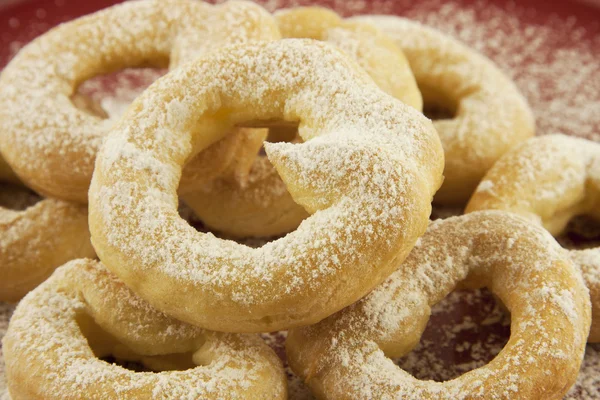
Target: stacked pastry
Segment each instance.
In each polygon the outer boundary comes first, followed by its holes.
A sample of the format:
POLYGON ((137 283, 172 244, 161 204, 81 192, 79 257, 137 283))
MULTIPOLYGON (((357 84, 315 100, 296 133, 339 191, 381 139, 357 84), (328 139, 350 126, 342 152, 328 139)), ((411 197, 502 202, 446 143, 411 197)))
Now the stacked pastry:
POLYGON ((0 77, 0 150, 7 163, 1 178, 15 180, 48 198, 22 212, 1 210, 2 268, 8 268, 0 290, 3 300, 17 300, 30 290, 16 309, 3 342, 12 399, 241 398, 287 398, 286 380, 280 359, 255 333, 289 329, 287 348, 289 364, 320 399, 561 398, 575 381, 587 340, 599 340, 600 328, 593 326, 590 292, 597 312, 599 251, 568 252, 552 238, 576 214, 600 217, 600 152, 597 144, 561 137, 533 139, 534 123, 528 105, 512 83, 490 60, 430 28, 397 17, 367 16, 346 20, 323 8, 292 8, 272 15, 253 3, 234 1, 215 6, 192 0, 147 0, 116 6, 59 26, 30 43, 9 64, 0 77), (457 287, 488 287, 512 314, 510 342, 491 363, 445 383, 417 380, 394 365, 389 358, 404 355, 418 343, 434 305, 457 287), (144 91, 118 121, 107 121, 73 103, 77 86, 90 77, 144 64, 171 70, 144 91), (257 249, 192 228, 177 212, 180 197, 213 230, 231 238, 279 236, 257 249), (464 204, 472 194, 466 215, 429 224, 432 203, 464 204), (422 113, 424 108, 442 116, 433 122, 422 113), (123 362, 135 362, 142 372, 122 367, 123 362))

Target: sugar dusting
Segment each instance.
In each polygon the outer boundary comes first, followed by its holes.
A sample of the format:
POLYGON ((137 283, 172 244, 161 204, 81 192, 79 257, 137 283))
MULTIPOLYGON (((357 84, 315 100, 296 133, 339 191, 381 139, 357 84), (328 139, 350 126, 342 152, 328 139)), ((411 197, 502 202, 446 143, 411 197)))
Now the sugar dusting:
MULTIPOLYGON (((405 15, 430 24, 437 28, 454 35, 490 56, 510 75, 516 79, 518 85, 533 107, 537 117, 538 133, 550 133, 565 132, 599 140, 599 132, 594 130, 600 123, 599 82, 600 60, 592 49, 597 49, 599 39, 579 40, 585 35, 574 19, 556 16, 542 25, 529 25, 522 22, 521 16, 532 12, 512 3, 512 10, 508 11, 483 1, 476 1, 469 10, 455 2, 429 1, 390 1, 334 0, 328 1, 337 11, 346 15, 361 13, 390 13, 399 8, 405 10, 405 15), (560 52, 553 53, 549 50, 556 41, 560 47, 560 52), (521 39, 525 29, 528 40, 521 39), (483 14, 485 18, 481 20, 476 17, 483 14)), ((585 359, 577 383, 565 398, 589 400, 600 398, 600 346, 588 345, 585 359)), ((305 5, 308 1, 265 0, 264 4, 271 9, 293 5, 305 5)), ((12 306, 0 303, 0 335, 4 332, 12 306)), ((446 300, 454 306, 447 313, 461 312, 464 306, 461 300, 454 305, 454 294, 440 304, 438 308, 446 310, 446 300)), ((291 399, 310 399, 305 388, 297 390, 304 395, 295 396, 296 391, 291 388, 291 399)), ((415 351, 416 358, 431 357, 429 346, 420 346, 423 352, 415 351)), ((441 380, 448 379, 448 375, 427 375, 423 369, 421 377, 441 380)), ((13 54, 23 45, 22 41, 9 43, 13 54)), ((272 334, 278 344, 276 348, 282 351, 282 334, 272 334)), ((408 361, 403 364, 414 376, 419 374, 418 367, 412 369, 408 361)), ((486 341, 471 343, 471 347, 485 347, 486 341)), ((460 213, 454 210, 449 212, 439 212, 445 216, 460 213)), ((298 378, 290 380, 291 387, 297 387, 298 378)), ((478 367, 487 361, 476 360, 478 367)), ((453 324, 446 328, 451 332, 454 328, 453 324)), ((433 370, 445 370, 441 365, 433 370)), ((0 377, 0 394, 3 383, 0 377)), ((455 296, 462 299, 463 294, 455 296)))
MULTIPOLYGON (((133 117, 132 130, 122 121, 107 139, 100 153, 90 195, 91 228, 101 255, 111 251, 116 259, 128 253, 127 267, 163 278, 163 289, 180 286, 182 282, 193 286, 199 298, 184 311, 173 298, 161 304, 182 318, 198 323, 207 304, 231 311, 230 320, 253 322, 261 318, 272 328, 284 325, 288 321, 323 315, 328 307, 316 306, 309 293, 318 292, 335 304, 345 305, 380 281, 390 258, 402 255, 423 217, 423 190, 432 190, 441 170, 439 143, 430 124, 413 109, 382 93, 363 72, 334 48, 323 43, 298 40, 283 41, 237 47, 226 53, 216 53, 202 62, 187 64, 150 87, 136 102, 141 111, 133 117), (191 119, 216 110, 197 110, 204 96, 220 96, 223 104, 256 104, 256 110, 248 111, 232 123, 261 118, 301 118, 300 135, 307 140, 303 144, 271 143, 266 147, 269 157, 294 192, 314 214, 303 222, 297 230, 258 249, 251 249, 190 231, 189 226, 170 216, 177 175, 173 166, 174 156, 167 163, 159 150, 166 145, 180 158, 189 157, 189 137, 174 134, 173 124, 187 125, 191 119), (173 122, 164 118, 165 110, 176 102, 162 103, 163 95, 179 92, 173 122), (139 250, 151 244, 154 250, 150 256, 142 256, 139 250), (105 183, 117 174, 125 178, 111 186, 105 183), (140 173, 134 179, 130 173, 120 174, 132 168, 140 173), (181 90, 184 81, 198 91, 181 90), (282 306, 287 302, 297 304, 294 311, 282 306), (140 234, 132 235, 131 226, 138 226, 140 234), (408 195, 418 187, 422 189, 419 195, 408 195), (280 287, 281 276, 287 284, 283 292, 280 287), (419 208, 420 213, 410 213, 411 208, 419 208), (348 283, 342 291, 340 281, 348 283), (232 91, 237 99, 229 101, 232 91), (256 88, 252 82, 261 82, 256 88)), ((156 294, 140 284, 138 291, 156 299, 156 294)), ((207 316, 204 324, 214 323, 207 316)))
MULTIPOLYGON (((54 398, 64 398, 71 393, 78 393, 87 388, 91 390, 110 390, 106 395, 117 399, 119 393, 134 397, 137 390, 153 390, 154 398, 224 398, 246 390, 260 390, 264 395, 279 398, 282 389, 275 356, 258 337, 251 335, 222 334, 208 332, 173 319, 157 311, 136 296, 98 262, 79 260, 58 269, 51 278, 23 300, 12 318, 10 342, 13 357, 26 357, 40 366, 44 374, 37 376, 47 395, 54 398), (108 329, 127 348, 148 356, 165 354, 193 352, 202 348, 206 364, 195 360, 197 367, 181 372, 158 367, 159 372, 138 374, 100 360, 91 353, 87 339, 82 333, 77 321, 81 314, 89 314, 103 329, 108 329), (271 385, 264 383, 265 377, 272 377, 271 385)), ((137 356, 142 363, 149 357, 137 356)), ((33 374, 42 372, 36 369, 33 374)))
MULTIPOLYGON (((451 294, 432 309, 432 316, 421 342, 413 351, 395 362, 401 367, 417 378, 441 381, 448 380, 468 371, 486 364, 502 349, 509 336, 507 317, 486 291, 479 290, 472 292, 460 291, 451 294)), ((569 400, 594 400, 600 398, 600 344, 587 345, 585 358, 577 381, 565 398, 569 400)), ((286 364, 286 373, 288 377, 289 400, 315 400, 309 390, 286 364)), ((284 347, 286 331, 262 334, 263 339, 285 360, 285 352, 284 347)), ((7 303, 0 303, 0 340, 4 336, 8 323, 15 306, 7 303)), ((0 346, 0 400, 9 400, 4 375, 4 363, 0 346)))
POLYGON ((275 23, 263 9, 249 2, 215 7, 196 1, 172 1, 167 4, 159 1, 140 1, 120 4, 79 19, 77 23, 61 25, 23 47, 1 73, 0 118, 7 139, 1 144, 13 169, 50 193, 60 196, 65 187, 72 191, 69 195, 73 200, 84 201, 87 191, 87 178, 91 178, 95 156, 105 135, 112 126, 111 122, 74 110, 70 97, 79 82, 95 72, 102 73, 129 66, 148 65, 163 67, 169 62, 174 67, 214 47, 251 40, 265 40, 279 38, 275 23), (71 161, 66 166, 47 154, 60 154, 71 161), (75 35, 81 40, 68 40, 75 35))
MULTIPOLYGON (((432 380, 440 382, 452 379, 473 369, 483 366, 493 359, 503 348, 510 336, 510 318, 489 291, 482 289, 472 291, 461 290, 452 293, 432 308, 432 315, 420 342, 415 349, 402 358, 392 360, 399 366, 418 379, 432 380)), ((600 398, 600 344, 588 344, 582 366, 576 382, 565 397, 565 400, 594 400, 600 398)), ((559 239, 563 246, 570 248, 581 242, 582 238, 596 238, 595 244, 600 243, 600 230, 587 220, 577 219, 571 223, 565 233, 559 239)), ((314 400, 315 398, 300 378, 296 376, 286 364, 289 390, 291 400, 314 400)), ((284 346, 287 333, 282 331, 262 335, 268 344, 272 346, 280 357, 285 360, 285 351, 284 346)), ((432 219, 445 218, 460 215, 462 210, 458 209, 436 207, 433 211, 432 219)))
MULTIPOLYGON (((296 361, 307 371, 323 368, 323 375, 332 379, 327 391, 331 396, 348 389, 355 397, 370 398, 386 395, 415 399, 431 396, 442 398, 464 398, 476 394, 485 398, 502 398, 515 396, 505 391, 529 391, 526 376, 519 373, 526 371, 528 379, 540 379, 554 368, 565 368, 565 376, 575 376, 576 357, 582 357, 587 334, 585 314, 587 303, 582 278, 572 270, 571 279, 579 279, 579 285, 569 285, 551 278, 560 264, 555 262, 563 256, 562 250, 545 231, 527 223, 523 219, 494 212, 485 212, 432 223, 427 233, 405 262, 406 268, 401 268, 366 297, 333 318, 311 327, 301 328, 296 339, 306 342, 301 351, 296 347, 296 361), (417 327, 427 315, 420 298, 431 301, 446 290, 450 290, 465 277, 471 285, 485 281, 492 285, 509 307, 519 304, 518 321, 512 321, 511 330, 521 339, 512 341, 511 347, 501 354, 502 362, 483 366, 457 379, 440 384, 429 381, 414 381, 411 376, 396 368, 375 343, 385 344, 392 338, 404 337, 410 344, 417 327), (441 242, 440 237, 453 239, 441 242), (499 270, 493 266, 503 265, 499 270)), ((473 326, 472 321, 463 325, 454 325, 458 332, 473 326)), ((402 348, 393 351, 402 354, 402 348)))
POLYGON ((94 77, 82 83, 78 89, 79 93, 90 98, 92 102, 98 105, 105 111, 109 118, 116 120, 121 117, 134 99, 147 87, 157 79, 165 74, 166 70, 162 69, 146 68, 140 68, 138 69, 125 69, 116 73, 94 77))
MULTIPOLYGON (((454 292, 433 307, 430 321, 418 346, 403 358, 394 360, 399 366, 417 378, 444 381, 484 365, 500 352, 509 337, 509 319, 486 290, 477 290, 472 292, 466 291, 454 292)), ((569 400, 593 400, 600 397, 600 344, 587 345, 585 358, 576 383, 565 398, 569 400)), ((584 221, 573 221, 571 228, 559 238, 564 246, 571 246, 583 237, 600 237, 599 231, 584 221)), ((315 400, 309 390, 286 364, 286 373, 288 377, 288 389, 291 400, 315 400)), ((284 361, 285 353, 284 347, 286 331, 262 334, 264 339, 284 361)), ((8 319, 14 309, 13 305, 0 302, 0 340, 6 330, 8 319)), ((4 365, 0 350, 0 400, 8 400, 3 371, 4 365)), ((434 216, 445 218, 460 214, 460 210, 435 208, 434 216)), ((196 227, 200 223, 184 206, 181 211, 182 216, 196 227)), ((253 239, 245 244, 258 247, 268 242, 267 240, 253 239)))
MULTIPOLYGON (((330 6, 342 15, 399 13, 405 17, 425 23, 457 38, 491 58, 500 68, 512 78, 532 106, 536 119, 538 134, 564 133, 600 141, 600 132, 596 129, 600 124, 600 59, 596 56, 600 50, 600 31, 597 24, 587 31, 574 16, 544 15, 534 9, 511 2, 501 6, 485 0, 477 0, 466 5, 460 1, 424 0, 416 2, 409 0, 377 0, 373 1, 355 0, 323 0, 323 4, 330 6), (535 25, 526 21, 537 18, 535 25)), ((271 10, 282 7, 311 4, 310 0, 264 0, 259 2, 271 10)))
POLYGON ((15 305, 7 303, 0 302, 0 400, 9 400, 10 398, 7 391, 5 374, 4 369, 4 361, 2 349, 1 340, 4 336, 8 327, 8 323, 11 316, 14 310, 15 305))

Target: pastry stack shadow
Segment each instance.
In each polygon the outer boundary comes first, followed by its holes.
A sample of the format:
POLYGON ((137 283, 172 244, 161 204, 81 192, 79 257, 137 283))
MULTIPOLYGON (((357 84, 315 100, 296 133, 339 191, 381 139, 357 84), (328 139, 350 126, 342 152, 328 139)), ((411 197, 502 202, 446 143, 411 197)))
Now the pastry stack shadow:
POLYGON ((11 399, 285 399, 289 395, 282 362, 257 333, 289 329, 286 348, 289 365, 319 399, 561 399, 576 380, 587 342, 600 341, 600 249, 565 250, 554 239, 575 215, 600 218, 600 144, 559 135, 536 138, 532 111, 514 83, 487 58, 444 34, 415 22, 392 16, 362 16, 346 19, 322 7, 300 7, 269 13, 252 2, 234 1, 213 5, 194 0, 145 0, 114 6, 56 27, 25 46, 3 70, 0 80, 0 180, 29 188, 45 198, 22 211, 0 208, 0 301, 20 301, 2 343, 11 399), (390 361, 411 351, 419 342, 434 305, 457 288, 486 288, 498 296, 511 316, 511 339, 494 360, 449 382, 417 380, 390 361), (108 119, 74 103, 78 86, 87 79, 122 69, 149 65, 170 70, 141 93, 118 120, 108 119), (451 206, 466 205, 465 215, 429 222, 433 203, 451 206), (193 228, 178 212, 180 201, 185 203, 208 229, 231 239, 193 228), (277 238, 257 247, 243 245, 241 238, 277 238), (440 112, 433 121, 422 113, 440 112), (140 370, 124 367, 133 362, 140 370))

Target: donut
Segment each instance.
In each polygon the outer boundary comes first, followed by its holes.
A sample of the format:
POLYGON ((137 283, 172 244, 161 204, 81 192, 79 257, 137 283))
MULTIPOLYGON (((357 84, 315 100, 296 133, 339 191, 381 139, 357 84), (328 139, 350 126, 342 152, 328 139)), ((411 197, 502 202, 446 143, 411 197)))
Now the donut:
MULTIPOLYGON (((8 163, 25 184, 45 196, 87 204, 87 194, 97 151, 114 122, 90 114, 76 107, 71 99, 79 84, 92 77, 130 67, 148 66, 163 67, 169 63, 172 68, 201 54, 226 45, 256 40, 277 40, 280 36, 277 26, 272 16, 259 6, 249 2, 234 1, 218 6, 212 6, 199 1, 185 0, 153 0, 131 2, 114 6, 90 15, 62 24, 36 39, 22 49, 2 72, 0 79, 0 127, 4 133, 0 138, 0 150, 8 163)), ((204 161, 217 168, 217 164, 226 157, 215 153, 214 158, 204 157, 204 161)))
POLYGON ((464 206, 487 170, 492 167, 495 161, 513 146, 526 140, 534 135, 535 125, 531 110, 513 82, 489 59, 439 31, 400 17, 364 15, 350 20, 373 24, 383 31, 402 49, 408 60, 424 99, 425 108, 443 109, 447 115, 434 121, 434 125, 440 136, 445 152, 445 181, 435 197, 435 202, 444 205, 459 205, 464 206))
MULTIPOLYGON (((600 221, 600 144, 583 139, 561 135, 548 135, 534 138, 504 155, 487 173, 468 203, 466 212, 491 209, 508 211, 516 213, 545 228, 553 235, 558 235, 564 230, 570 219, 579 215, 586 215, 600 221)), ((592 326, 588 342, 600 342, 600 247, 581 251, 575 250, 569 252, 575 262, 583 272, 584 279, 592 295, 592 326)))
POLYGON ((423 100, 408 61, 401 49, 387 36, 370 24, 344 20, 333 11, 322 7, 314 6, 280 10, 274 14, 283 38, 303 38, 326 41, 336 46, 354 59, 373 79, 382 90, 418 110, 422 110, 423 100))
MULTIPOLYGON (((185 194, 182 198, 208 228, 233 237, 246 237, 251 236, 268 237, 277 236, 293 230, 309 215, 302 207, 295 203, 277 172, 265 157, 257 157, 250 171, 250 176, 244 175, 242 181, 225 176, 198 186, 196 191, 185 194)), ((292 9, 282 10, 274 13, 281 33, 284 38, 305 38, 325 41, 336 46, 354 59, 374 80, 377 85, 384 91, 418 110, 422 110, 422 98, 405 56, 399 48, 386 36, 368 24, 345 21, 332 11, 321 7, 300 7, 292 9)), ((269 139, 276 139, 277 126, 275 132, 269 139)))
MULTIPOLYGON (((20 209, 21 204, 5 204, 4 197, 14 203, 19 197, 28 196, 27 190, 12 184, 3 183, 5 179, 3 174, 0 179, 0 250, 0 301, 15 302, 41 283, 59 266, 70 260, 81 257, 94 257, 95 253, 91 245, 87 219, 88 218, 87 207, 72 203, 53 199, 43 199, 35 203, 20 209), (16 209, 6 207, 14 205, 16 209)), ((1 156, 0 164, 3 164, 1 156)))
POLYGON ((547 232, 514 214, 497 211, 484 211, 433 222, 408 257, 388 279, 360 301, 315 325, 290 330, 286 344, 288 361, 295 372, 303 378, 319 399, 519 399, 540 400, 561 399, 575 381, 584 355, 586 340, 590 325, 590 299, 580 275, 570 260, 547 232), (498 296, 511 313, 511 337, 502 351, 488 364, 445 382, 419 380, 395 365, 391 359, 405 355, 418 343, 431 313, 431 307, 460 285, 465 288, 487 287, 498 296))
POLYGON ((155 82, 132 104, 127 115, 116 124, 99 152, 90 190, 90 226, 92 242, 102 262, 141 297, 160 310, 182 321, 217 331, 254 332, 272 331, 314 323, 361 298, 391 273, 395 264, 403 259, 426 228, 433 195, 442 181, 443 150, 432 124, 422 114, 381 91, 355 62, 329 44, 311 40, 290 39, 234 46, 187 63, 155 82), (257 249, 196 231, 177 215, 177 187, 184 161, 221 137, 231 126, 276 120, 296 121, 303 143, 265 143, 265 150, 294 200, 312 214, 294 231, 257 249))
POLYGON ((8 389, 13 400, 39 398, 48 399, 120 399, 287 399, 286 379, 279 357, 257 336, 210 332, 175 320, 161 313, 136 296, 99 262, 86 259, 72 261, 56 270, 49 279, 24 298, 13 314, 3 343, 8 389), (104 360, 107 356, 142 364, 149 372, 137 372, 104 360))

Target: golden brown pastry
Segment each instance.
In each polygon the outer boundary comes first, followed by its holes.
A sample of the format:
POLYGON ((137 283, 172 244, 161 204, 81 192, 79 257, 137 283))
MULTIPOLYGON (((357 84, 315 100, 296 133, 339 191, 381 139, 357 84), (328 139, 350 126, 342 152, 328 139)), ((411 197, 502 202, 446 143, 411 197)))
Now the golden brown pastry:
MULTIPOLYGON (((531 139, 523 145, 512 150, 503 156, 487 173, 470 200, 466 209, 466 213, 480 210, 493 209, 514 212, 545 228, 553 235, 560 234, 572 218, 579 215, 585 215, 600 220, 600 144, 583 139, 561 135, 549 135, 531 139)), ((592 326, 588 341, 593 342, 600 342, 600 248, 567 251, 581 271, 592 298, 593 312, 592 326)))
POLYGON ((355 62, 332 46, 318 41, 290 39, 236 46, 202 57, 177 69, 148 88, 131 106, 127 115, 113 128, 98 156, 90 190, 90 226, 93 243, 101 260, 140 296, 165 313, 192 324, 219 331, 254 332, 269 331, 313 323, 358 300, 386 278, 406 255, 426 228, 433 195, 442 181, 443 154, 439 139, 430 121, 415 109, 382 92, 355 62), (281 176, 294 200, 312 214, 290 235, 255 249, 193 230, 177 213, 177 186, 185 161, 217 140, 233 126, 264 120, 298 121, 303 143, 266 143, 267 155, 281 176))
POLYGON ((295 329, 289 332, 286 346, 289 363, 295 372, 304 379, 319 399, 437 399, 517 399, 540 400, 561 399, 575 381, 583 358, 590 325, 590 299, 582 279, 572 262, 546 231, 514 214, 497 211, 485 211, 433 222, 404 263, 397 264, 397 269, 388 280, 355 304, 313 326, 295 329), (430 316, 431 308, 459 285, 468 288, 487 287, 498 296, 511 313, 511 337, 502 351, 488 364, 445 382, 418 380, 395 365, 389 357, 403 357, 417 344, 430 316))
POLYGON ((114 400, 137 399, 286 399, 286 379, 279 357, 257 336, 209 332, 170 318, 154 309, 134 294, 99 262, 84 259, 71 262, 56 270, 52 277, 27 296, 18 306, 10 322, 3 344, 9 390, 12 400, 48 399, 114 400), (150 372, 138 372, 101 360, 107 356, 144 365, 150 372))

